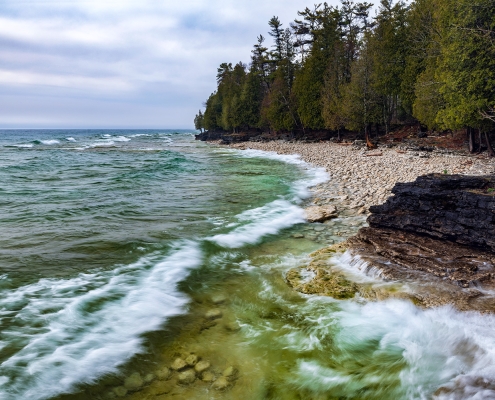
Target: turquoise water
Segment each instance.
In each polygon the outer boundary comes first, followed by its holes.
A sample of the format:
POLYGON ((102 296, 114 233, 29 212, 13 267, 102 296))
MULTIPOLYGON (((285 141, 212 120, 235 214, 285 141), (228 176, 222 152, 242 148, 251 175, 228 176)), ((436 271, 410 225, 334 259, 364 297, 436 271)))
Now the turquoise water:
MULTIPOLYGON (((366 302, 362 299, 339 300, 298 294, 285 285, 284 274, 288 269, 308 264, 308 253, 343 239, 337 231, 355 232, 365 221, 358 217, 342 218, 328 225, 305 224, 301 203, 308 195, 308 187, 328 179, 324 171, 312 168, 294 157, 252 151, 240 152, 196 142, 189 131, 0 131, 0 399, 104 399, 108 398, 151 399, 300 399, 495 398, 491 383, 495 362, 494 318, 471 313, 460 313, 449 308, 424 311, 405 301, 366 302), (222 392, 198 372, 193 384, 181 384, 178 372, 165 377, 160 371, 192 353, 211 363, 210 372, 218 382, 227 367, 237 370, 222 392), (139 384, 131 385, 125 378, 135 375, 139 384), (302 231, 309 240, 292 237, 302 231)), ((354 279, 382 283, 364 275, 354 260, 341 256, 328 264, 354 279)))

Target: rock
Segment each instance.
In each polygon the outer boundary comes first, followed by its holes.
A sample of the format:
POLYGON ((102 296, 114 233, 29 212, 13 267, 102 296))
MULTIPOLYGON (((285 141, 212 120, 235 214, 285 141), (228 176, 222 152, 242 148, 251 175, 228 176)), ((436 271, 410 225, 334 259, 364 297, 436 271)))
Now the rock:
POLYGON ((240 330, 241 328, 239 324, 237 322, 233 321, 234 322, 226 322, 224 326, 226 330, 232 332, 236 332, 240 330))
POLYGON ((155 381, 156 376, 154 374, 150 373, 146 375, 145 376, 143 379, 144 383, 148 384, 149 383, 153 381, 154 379, 155 381))
POLYGON ((206 361, 200 361, 195 365, 194 369, 198 374, 202 373, 208 369, 209 369, 211 365, 210 362, 206 361))
POLYGON ((234 379, 236 376, 238 372, 236 368, 232 366, 229 366, 224 370, 222 375, 229 380, 234 379))
POLYGON ((227 389, 230 385, 230 383, 225 376, 221 376, 213 383, 212 388, 219 391, 227 389))
POLYGON ((208 371, 207 371, 203 373, 201 379, 205 382, 212 382, 216 379, 215 378, 214 374, 208 371))
POLYGON ((325 227, 323 226, 316 226, 315 228, 314 226, 314 231, 318 232, 322 232, 325 231, 325 227))
POLYGON ((312 223, 317 222, 323 222, 332 218, 336 218, 338 216, 335 206, 329 205, 323 206, 312 206, 305 209, 305 212, 307 221, 312 223))
POLYGON ((299 239, 304 238, 304 235, 299 233, 300 234, 295 234, 291 236, 294 238, 299 239))
POLYGON ((196 375, 194 369, 190 369, 179 373, 178 378, 178 383, 183 385, 187 385, 193 383, 196 379, 196 375))
POLYGON ((186 368, 187 368, 188 365, 185 360, 181 359, 182 358, 178 358, 172 363, 171 368, 173 370, 180 371, 186 368))
POLYGON ((156 370, 156 375, 159 380, 165 380, 169 379, 172 374, 172 372, 169 368, 165 367, 157 371, 156 370))
POLYGON ((188 366, 193 367, 198 363, 198 356, 194 354, 190 354, 185 360, 188 366))
POLYGON ((366 206, 361 207, 358 211, 358 214, 361 214, 359 215, 367 213, 367 211, 368 211, 366 206))
POLYGON ((214 304, 222 304, 226 302, 227 300, 227 296, 223 294, 214 294, 211 299, 214 304))
POLYGON ((148 393, 152 396, 159 396, 167 394, 171 392, 175 385, 175 382, 171 381, 157 381, 150 386, 148 393))
POLYGON ((135 372, 125 379, 124 384, 124 386, 127 390, 132 391, 136 390, 142 387, 144 383, 142 378, 140 374, 137 372, 135 372))
POLYGON ((495 177, 489 176, 468 176, 435 174, 418 177, 415 182, 407 183, 397 183, 392 191, 395 196, 389 198, 385 204, 370 207, 371 214, 368 220, 369 225, 374 228, 395 229, 427 236, 437 239, 447 240, 462 245, 474 246, 495 252, 495 190, 489 191, 495 187, 495 177))
POLYGON ((123 397, 127 395, 128 391, 124 386, 114 387, 113 391, 117 397, 123 397))
POLYGON ((205 318, 211 320, 222 318, 223 314, 221 310, 219 309, 210 309, 212 310, 208 310, 205 314, 205 318))

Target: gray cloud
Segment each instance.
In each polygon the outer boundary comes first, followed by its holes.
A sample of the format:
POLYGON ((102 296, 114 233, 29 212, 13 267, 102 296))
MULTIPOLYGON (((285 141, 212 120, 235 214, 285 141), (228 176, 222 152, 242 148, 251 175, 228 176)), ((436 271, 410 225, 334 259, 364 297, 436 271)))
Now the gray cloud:
POLYGON ((306 5, 297 0, 250 1, 208 0, 85 0, 43 1, 4 0, 0 6, 0 128, 111 128, 190 128, 195 113, 215 87, 216 68, 222 62, 249 61, 251 48, 259 34, 266 35, 268 18, 276 14, 287 26, 306 5))

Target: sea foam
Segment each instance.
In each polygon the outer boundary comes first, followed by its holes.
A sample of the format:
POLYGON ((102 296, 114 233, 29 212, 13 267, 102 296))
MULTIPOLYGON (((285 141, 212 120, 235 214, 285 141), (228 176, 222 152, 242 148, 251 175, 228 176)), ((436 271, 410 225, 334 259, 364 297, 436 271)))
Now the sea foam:
POLYGON ((186 278, 190 270, 201 264, 202 255, 197 242, 184 242, 160 261, 157 255, 144 258, 133 264, 121 267, 109 272, 86 274, 67 280, 43 279, 36 283, 12 291, 6 290, 1 292, 0 309, 7 310, 0 313, 0 320, 6 318, 11 320, 9 330, 3 333, 5 341, 15 344, 16 350, 0 365, 0 399, 44 399, 68 392, 78 383, 92 382, 104 374, 116 371, 119 366, 135 354, 142 351, 142 334, 159 328, 168 317, 183 313, 188 300, 176 287, 177 283, 186 278), (31 321, 29 328, 24 325, 26 320, 31 321))

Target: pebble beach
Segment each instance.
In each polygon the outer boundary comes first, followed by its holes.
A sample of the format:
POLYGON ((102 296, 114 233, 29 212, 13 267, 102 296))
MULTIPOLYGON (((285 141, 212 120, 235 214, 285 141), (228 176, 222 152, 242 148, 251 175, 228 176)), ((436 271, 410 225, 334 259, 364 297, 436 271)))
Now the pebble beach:
POLYGON ((313 188, 313 203, 317 205, 325 205, 337 202, 340 210, 345 209, 363 214, 367 213, 370 206, 383 203, 391 195, 391 191, 397 182, 408 182, 413 181, 419 176, 431 173, 462 174, 471 175, 486 175, 495 173, 495 160, 476 155, 437 150, 426 152, 396 148, 381 148, 370 151, 364 148, 346 144, 339 144, 330 142, 312 143, 274 141, 270 142, 254 142, 231 144, 230 148, 243 149, 252 149, 275 152, 279 154, 299 154, 302 160, 316 166, 325 168, 330 176, 330 180, 313 188))

